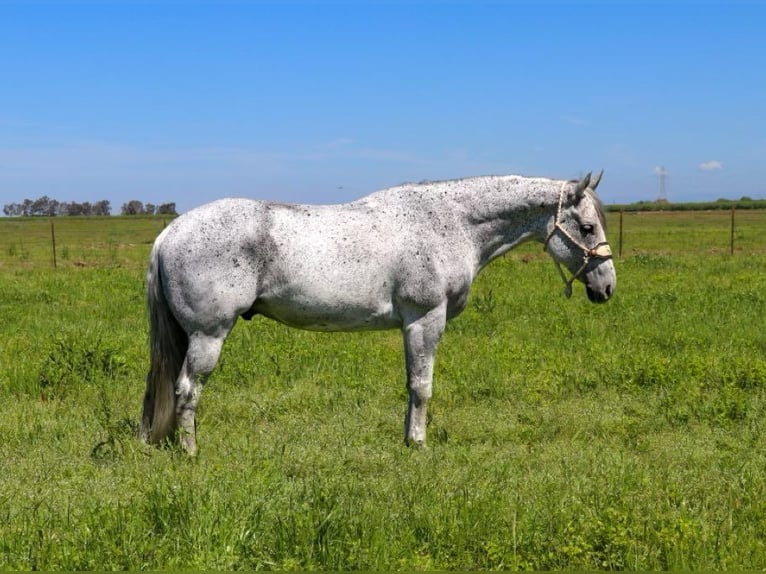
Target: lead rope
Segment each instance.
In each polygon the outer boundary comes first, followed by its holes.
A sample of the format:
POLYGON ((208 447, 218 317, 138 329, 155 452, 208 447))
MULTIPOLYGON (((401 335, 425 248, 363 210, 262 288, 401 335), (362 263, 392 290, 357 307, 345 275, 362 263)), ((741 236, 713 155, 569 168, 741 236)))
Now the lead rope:
POLYGON ((543 248, 545 251, 550 240, 557 230, 561 232, 573 243, 578 247, 583 250, 583 264, 571 278, 567 279, 560 263, 554 260, 556 266, 561 278, 565 285, 564 292, 565 298, 570 298, 572 294, 572 286, 574 282, 586 268, 592 257, 597 257, 603 259, 611 259, 612 255, 611 249, 607 242, 600 243, 594 248, 589 248, 585 246, 572 236, 565 228, 560 225, 559 221, 562 209, 565 188, 569 182, 564 181, 560 190, 558 205, 553 228, 546 239, 543 248))

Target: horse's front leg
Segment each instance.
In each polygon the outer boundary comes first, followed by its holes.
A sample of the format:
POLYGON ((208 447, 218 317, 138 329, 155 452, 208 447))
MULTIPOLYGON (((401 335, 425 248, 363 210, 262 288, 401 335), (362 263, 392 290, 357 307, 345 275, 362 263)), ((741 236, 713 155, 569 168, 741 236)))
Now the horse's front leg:
POLYGON ((427 405, 432 393, 432 382, 435 353, 446 323, 446 306, 439 306, 422 315, 413 313, 411 317, 405 317, 403 328, 409 402, 405 423, 405 443, 411 446, 424 446, 426 441, 427 405))

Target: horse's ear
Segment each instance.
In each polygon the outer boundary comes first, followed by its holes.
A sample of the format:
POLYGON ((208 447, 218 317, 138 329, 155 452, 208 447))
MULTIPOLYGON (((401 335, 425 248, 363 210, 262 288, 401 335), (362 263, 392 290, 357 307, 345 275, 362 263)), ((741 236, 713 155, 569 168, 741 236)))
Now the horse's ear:
POLYGON ((591 176, 591 172, 589 172, 577 183, 574 191, 576 200, 579 201, 583 196, 585 191, 588 187, 590 183, 591 176))
POLYGON ((596 177, 591 180, 589 186, 591 190, 595 191, 600 182, 604 172, 603 168, 597 175, 596 177))

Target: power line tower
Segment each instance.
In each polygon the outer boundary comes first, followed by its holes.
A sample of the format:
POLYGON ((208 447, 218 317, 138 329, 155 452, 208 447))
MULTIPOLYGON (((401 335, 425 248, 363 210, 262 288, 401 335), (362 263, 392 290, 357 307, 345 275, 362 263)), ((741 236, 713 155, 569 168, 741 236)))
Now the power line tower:
POLYGON ((655 174, 659 177, 660 187, 660 193, 657 201, 665 203, 669 200, 667 199, 666 186, 667 169, 664 166, 660 166, 655 169, 655 174))

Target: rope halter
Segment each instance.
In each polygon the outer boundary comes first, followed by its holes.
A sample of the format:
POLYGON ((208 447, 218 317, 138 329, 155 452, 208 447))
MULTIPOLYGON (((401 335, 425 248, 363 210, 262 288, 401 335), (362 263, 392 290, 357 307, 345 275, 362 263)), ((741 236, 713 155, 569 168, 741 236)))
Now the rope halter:
POLYGON ((570 279, 567 279, 561 265, 558 261, 554 261, 561 277, 565 284, 564 293, 567 298, 570 298, 572 293, 572 284, 585 270, 591 259, 607 260, 612 259, 612 251, 607 241, 598 243, 594 248, 589 248, 572 236, 560 223, 562 209, 566 186, 570 182, 564 182, 561 187, 560 192, 557 211, 554 221, 554 225, 547 237, 544 243, 543 250, 546 250, 549 242, 556 232, 559 231, 583 252, 583 263, 570 279))

